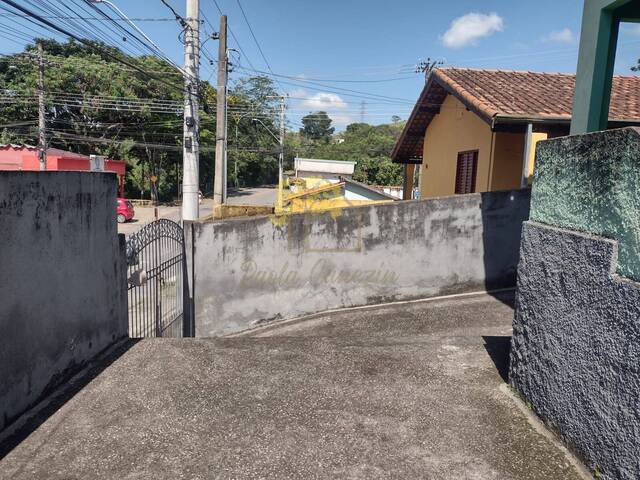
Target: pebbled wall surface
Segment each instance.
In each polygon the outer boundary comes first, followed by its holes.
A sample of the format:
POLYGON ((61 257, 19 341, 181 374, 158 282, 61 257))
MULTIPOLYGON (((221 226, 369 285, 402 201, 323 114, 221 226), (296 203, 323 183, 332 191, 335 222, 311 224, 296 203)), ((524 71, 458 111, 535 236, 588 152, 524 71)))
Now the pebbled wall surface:
POLYGON ((517 307, 515 315, 509 381, 530 403, 538 415, 560 433, 562 437, 582 455, 591 470, 600 474, 599 478, 633 480, 640 478, 640 284, 625 279, 614 273, 617 262, 617 243, 611 240, 528 221, 524 223, 518 271, 517 307))
POLYGON ((640 130, 635 127, 553 139, 537 143, 535 169, 531 205, 531 220, 560 227, 596 234, 619 241, 619 263, 616 270, 622 275, 640 281, 640 195, 638 189, 640 185, 640 130))

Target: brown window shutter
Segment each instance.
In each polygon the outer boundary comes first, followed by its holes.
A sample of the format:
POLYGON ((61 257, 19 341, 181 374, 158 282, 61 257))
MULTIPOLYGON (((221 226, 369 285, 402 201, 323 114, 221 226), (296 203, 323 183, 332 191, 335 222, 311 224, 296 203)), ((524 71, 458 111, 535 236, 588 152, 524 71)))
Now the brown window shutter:
POLYGON ((460 152, 457 157, 455 188, 455 194, 465 194, 475 192, 477 171, 478 151, 474 151, 460 152))

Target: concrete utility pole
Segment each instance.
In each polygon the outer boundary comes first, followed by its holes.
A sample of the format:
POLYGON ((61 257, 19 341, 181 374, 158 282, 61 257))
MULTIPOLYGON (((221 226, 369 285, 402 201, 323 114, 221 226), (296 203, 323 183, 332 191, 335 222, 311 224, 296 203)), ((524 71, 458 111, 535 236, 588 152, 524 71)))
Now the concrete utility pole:
POLYGON ((46 147, 46 130, 45 113, 44 84, 44 71, 45 67, 44 58, 44 54, 42 42, 38 42, 37 46, 38 54, 38 66, 39 70, 38 89, 39 118, 38 125, 38 149, 39 167, 40 171, 45 171, 47 168, 46 147))
POLYGON ((199 117, 198 113, 199 107, 198 93, 199 83, 200 44, 199 39, 199 0, 186 0, 185 50, 185 93, 183 155, 183 187, 182 220, 196 220, 199 216, 199 117))
POLYGON ((279 161, 279 175, 278 179, 279 181, 277 197, 277 211, 280 212, 282 211, 283 203, 283 173, 284 151, 285 123, 285 98, 283 95, 280 99, 280 135, 279 142, 280 146, 279 161))
POLYGON ((226 119, 227 75, 228 71, 227 58, 227 15, 221 15, 220 20, 218 64, 217 89, 216 134, 216 146, 214 180, 214 207, 225 203, 226 181, 226 170, 225 166, 226 154, 226 119))
POLYGON ((433 69, 443 65, 445 63, 441 60, 433 60, 428 57, 426 61, 420 61, 416 66, 415 73, 424 73, 425 77, 425 84, 428 79, 430 74, 433 69))

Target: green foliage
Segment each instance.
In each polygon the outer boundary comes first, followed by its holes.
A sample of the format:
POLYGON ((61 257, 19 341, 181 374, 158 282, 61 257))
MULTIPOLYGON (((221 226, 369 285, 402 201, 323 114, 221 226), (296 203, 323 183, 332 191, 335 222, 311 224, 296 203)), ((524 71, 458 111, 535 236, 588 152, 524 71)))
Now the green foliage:
MULTIPOLYGON (((182 166, 183 119, 181 111, 160 113, 147 107, 132 109, 93 103, 92 97, 123 99, 128 102, 150 99, 181 103, 183 99, 182 78, 171 65, 153 56, 132 57, 114 48, 95 43, 96 48, 89 48, 77 42, 60 43, 53 40, 42 40, 46 63, 45 75, 47 132, 49 146, 85 154, 99 154, 126 161, 128 165, 125 181, 125 196, 168 200, 177 196, 182 166), (151 74, 155 79, 115 61, 106 52, 124 59, 151 74), (155 186, 151 181, 153 175, 159 179, 155 186)), ((277 183, 279 146, 270 131, 278 135, 278 101, 273 83, 267 76, 240 79, 228 93, 228 181, 230 186, 251 186, 277 183)), ((285 169, 290 169, 296 156, 358 161, 354 179, 373 184, 401 184, 401 166, 390 163, 390 153, 404 124, 394 116, 392 124, 375 126, 359 123, 350 125, 337 135, 326 112, 317 112, 303 118, 301 133, 288 133, 285 142, 285 169)), ((38 75, 35 45, 31 45, 22 53, 0 59, 0 89, 4 97, 15 96, 17 101, 0 103, 0 142, 37 144, 37 103, 32 100, 37 88, 38 75), (17 99, 21 95, 31 95, 27 101, 17 99)), ((207 81, 200 84, 200 188, 206 195, 212 193, 215 156, 215 117, 216 91, 207 81)))
POLYGON ((335 131, 335 128, 331 127, 332 121, 326 112, 322 111, 319 111, 303 117, 301 121, 303 126, 300 130, 300 134, 310 140, 327 143, 335 131))
MULTIPOLYGON (((91 96, 110 97, 127 100, 149 99, 183 102, 183 83, 181 75, 169 64, 153 56, 132 57, 106 45, 96 44, 99 49, 92 49, 73 41, 62 43, 51 40, 42 40, 46 62, 45 85, 47 96, 47 133, 49 146, 85 154, 100 154, 112 158, 126 160, 128 165, 125 186, 126 196, 167 199, 177 196, 182 164, 183 119, 181 111, 158 113, 146 107, 135 109, 109 108, 90 102, 91 96), (122 58, 157 77, 151 78, 113 60, 104 51, 122 58), (60 93, 79 95, 84 101, 62 100, 60 93), (159 178, 155 187, 150 181, 152 174, 159 178)), ((250 145, 254 152, 240 152, 234 157, 232 151, 239 144, 229 140, 229 179, 232 185, 236 179, 234 165, 237 160, 239 184, 250 185, 274 182, 277 175, 277 159, 273 140, 266 130, 258 130, 248 117, 240 120, 237 126, 243 149, 250 145)), ((204 81, 200 86, 201 108, 200 115, 200 187, 205 194, 212 191, 215 154, 215 116, 216 90, 204 81)), ((271 110, 274 100, 267 97, 276 93, 270 80, 264 76, 240 80, 235 88, 230 90, 228 102, 231 109, 251 108, 260 119, 273 130, 276 119, 271 110)), ((0 62, 0 87, 4 95, 33 95, 37 87, 37 63, 34 59, 35 46, 29 46, 24 53, 3 58, 0 62)), ((2 142, 37 144, 37 104, 33 101, 0 104, 0 125, 10 125, 29 120, 30 125, 3 127, 0 137, 2 142)), ((229 131, 235 133, 234 117, 229 113, 229 131)))
POLYGON ((404 121, 395 123, 375 126, 364 123, 354 123, 347 126, 344 132, 339 133, 329 142, 309 140, 305 135, 298 135, 290 134, 287 144, 287 157, 291 162, 292 156, 357 161, 354 180, 374 185, 402 185, 402 165, 391 163, 390 156, 391 152, 404 126, 404 121))

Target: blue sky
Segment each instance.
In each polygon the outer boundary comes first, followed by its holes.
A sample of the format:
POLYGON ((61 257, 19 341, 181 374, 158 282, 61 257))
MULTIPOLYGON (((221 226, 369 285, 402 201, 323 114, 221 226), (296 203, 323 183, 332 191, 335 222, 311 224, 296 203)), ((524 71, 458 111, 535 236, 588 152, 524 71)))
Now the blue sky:
MULTIPOLYGON (((538 0, 534 2, 507 0, 451 0, 447 2, 427 0, 325 0, 240 0, 252 27, 273 72, 299 78, 279 80, 281 89, 290 95, 288 117, 295 126, 305 112, 321 109, 328 110, 338 127, 362 118, 369 123, 386 123, 395 114, 406 118, 424 83, 423 75, 414 73, 416 62, 429 57, 443 60, 446 66, 575 72, 583 0, 538 0)), ((238 42, 247 56, 239 57, 240 68, 231 74, 232 83, 247 72, 243 68, 267 69, 238 6, 237 0, 215 0, 229 18, 230 26, 238 41, 230 38, 230 48, 238 48, 238 42)), ((182 63, 181 45, 178 40, 179 26, 173 21, 138 21, 138 25, 177 63, 182 63)), ((628 69, 640 55, 640 28, 629 25, 622 27, 615 73, 634 74, 628 69)), ((158 0, 111 0, 132 18, 169 18, 172 13, 158 0)), ((202 12, 214 25, 218 25, 219 12, 213 0, 200 0, 202 12)), ((4 54, 21 49, 14 41, 0 40, 1 50, 4 54)), ((215 79, 212 68, 203 60, 202 77, 215 79)), ((167 0, 180 14, 184 14, 184 0, 167 0)), ((205 46, 213 56, 217 51, 217 42, 211 39, 205 46)))

